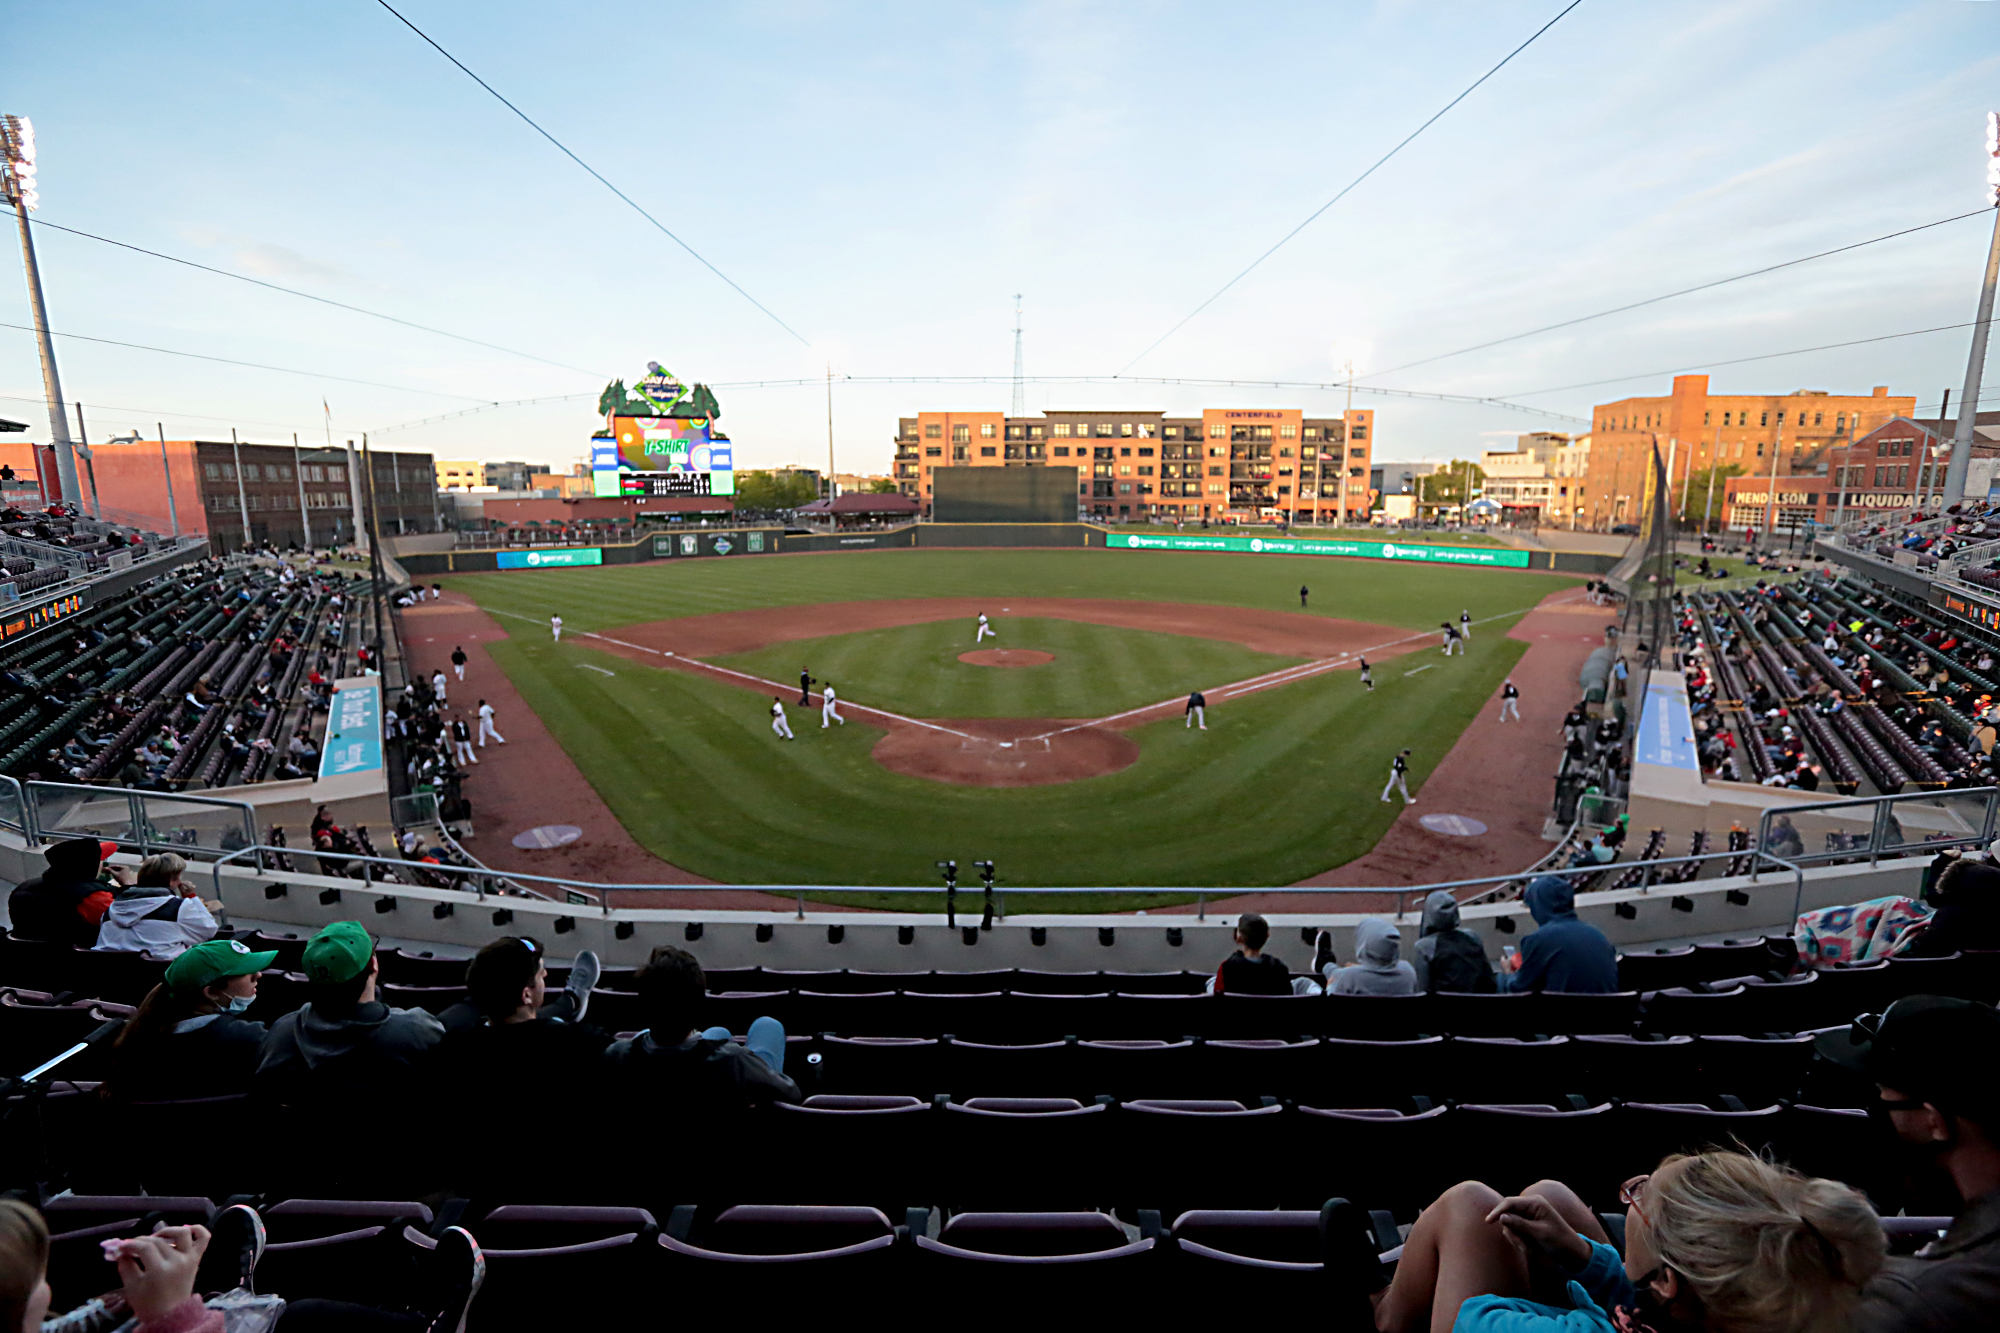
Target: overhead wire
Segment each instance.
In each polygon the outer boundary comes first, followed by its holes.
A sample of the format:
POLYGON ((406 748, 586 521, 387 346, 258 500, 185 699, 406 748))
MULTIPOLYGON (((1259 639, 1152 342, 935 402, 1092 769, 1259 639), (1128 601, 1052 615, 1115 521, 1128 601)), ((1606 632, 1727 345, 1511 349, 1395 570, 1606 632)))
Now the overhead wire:
POLYGON ((1497 63, 1293 228, 1171 328, 1119 370, 1121 376, 1171 337, 1373 174, 1579 5, 1583 0, 1571 0, 1567 5, 1497 63))
POLYGON ((248 284, 436 335, 586 375, 601 376, 602 372, 589 370, 398 317, 164 253, 47 221, 41 218, 30 218, 32 225, 65 233, 248 284))
POLYGON ((1611 316, 1832 256, 1970 218, 1991 215, 1992 209, 1988 207, 1908 228, 1671 292, 1428 357, 1383 370, 1369 372, 1357 379, 1373 378, 1611 316))
POLYGON ((809 341, 705 257, 503 95, 385 0, 378 0, 379 4, 430 46, 663 234, 803 345, 810 347, 809 341))

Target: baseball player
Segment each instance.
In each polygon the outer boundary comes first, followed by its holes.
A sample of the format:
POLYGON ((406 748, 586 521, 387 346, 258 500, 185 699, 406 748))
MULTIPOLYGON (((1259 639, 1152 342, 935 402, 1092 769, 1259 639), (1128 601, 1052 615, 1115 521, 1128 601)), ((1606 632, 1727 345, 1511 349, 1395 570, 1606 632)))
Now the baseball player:
POLYGON ((1468 610, 1462 609, 1460 619, 1460 630, 1462 638, 1469 640, 1470 636, 1471 618, 1468 610))
POLYGON ((1391 791, 1399 791, 1406 805, 1414 803, 1414 799, 1409 795, 1406 783, 1406 777, 1408 769, 1408 758, 1411 752, 1409 748, 1404 748, 1394 757, 1390 779, 1382 794, 1381 800, 1388 804, 1391 791))
POLYGON ((803 707, 810 707, 811 701, 810 697, 811 687, 814 682, 814 678, 810 677, 808 669, 802 667, 800 674, 800 698, 797 706, 803 707))
POLYGON ((1191 693, 1187 701, 1184 712, 1186 720, 1184 727, 1199 724, 1199 729, 1206 730, 1205 719, 1205 696, 1197 689, 1191 693))
POLYGON ((442 669, 435 669, 431 678, 431 685, 432 691, 438 703, 442 705, 447 702, 446 697, 447 680, 442 669))
POLYGON ((1306 610, 1309 591, 1308 586, 1302 585, 1299 591, 1302 610, 1306 610))
POLYGON ((997 638, 997 631, 992 628, 988 621, 988 617, 982 612, 978 617, 978 628, 975 643, 983 641, 984 637, 991 635, 997 638))
POLYGON ((461 715, 455 715, 449 729, 455 761, 462 765, 475 765, 479 763, 473 751, 471 730, 461 715))
POLYGON ((489 736, 498 744, 506 744, 505 739, 498 732, 494 724, 495 710, 486 700, 480 699, 476 710, 479 718, 478 743, 481 748, 485 747, 489 736))
POLYGON ((450 659, 458 681, 463 681, 468 658, 462 647, 458 646, 454 650, 450 659))
POLYGON ((550 621, 554 643, 559 643, 563 626, 563 621, 560 615, 551 615, 550 621))
POLYGON ((822 699, 822 728, 826 729, 832 722, 837 722, 844 726, 845 720, 837 710, 837 700, 835 690, 831 683, 826 683, 823 688, 822 699))
POLYGON ((772 730, 781 738, 789 740, 795 739, 786 716, 782 699, 775 696, 772 711, 772 730))
POLYGON ((1510 678, 1504 682, 1499 720, 1503 723, 1511 717, 1517 722, 1521 720, 1518 708, 1519 691, 1510 678))
POLYGON ((1372 668, 1365 658, 1360 658, 1359 663, 1360 679, 1368 691, 1372 692, 1375 686, 1372 676, 1372 668))
POLYGON ((1453 654, 1455 650, 1462 655, 1463 643, 1459 636, 1457 628, 1448 622, 1441 622, 1441 630, 1443 634, 1443 653, 1448 656, 1453 654))

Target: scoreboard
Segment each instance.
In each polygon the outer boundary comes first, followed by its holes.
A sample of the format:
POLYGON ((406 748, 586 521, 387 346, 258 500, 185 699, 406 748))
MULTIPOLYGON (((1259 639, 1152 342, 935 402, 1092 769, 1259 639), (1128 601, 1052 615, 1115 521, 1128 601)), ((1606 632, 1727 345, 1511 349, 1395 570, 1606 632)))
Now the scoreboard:
POLYGON ((592 438, 593 495, 604 496, 725 496, 735 493, 732 444, 715 430, 711 419, 613 416, 610 434, 592 438))

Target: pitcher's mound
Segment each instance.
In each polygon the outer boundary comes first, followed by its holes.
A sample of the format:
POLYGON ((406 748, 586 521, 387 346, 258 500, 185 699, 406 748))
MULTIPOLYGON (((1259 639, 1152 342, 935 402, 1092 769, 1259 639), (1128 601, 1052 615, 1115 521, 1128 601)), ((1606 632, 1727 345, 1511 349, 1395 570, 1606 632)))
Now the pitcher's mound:
POLYGON ((969 664, 996 667, 1024 667, 1044 664, 1056 660, 1054 655, 1044 651, 1024 649, 994 649, 990 650, 978 650, 960 654, 958 660, 969 664))
POLYGON ((1058 784, 1115 772, 1136 763, 1140 747, 1121 733, 1090 727, 1047 734, 1071 724, 1047 719, 975 719, 948 723, 964 736, 917 726, 899 726, 889 731, 872 751, 875 761, 891 771, 954 785, 986 787, 1011 787, 1058 784))

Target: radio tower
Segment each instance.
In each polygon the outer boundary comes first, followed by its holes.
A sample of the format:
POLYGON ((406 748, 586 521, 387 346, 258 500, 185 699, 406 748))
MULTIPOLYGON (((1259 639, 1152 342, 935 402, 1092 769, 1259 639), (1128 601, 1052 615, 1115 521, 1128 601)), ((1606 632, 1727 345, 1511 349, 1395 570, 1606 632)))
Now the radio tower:
POLYGON ((1016 320, 1014 332, 1015 337, 1011 415, 1017 418, 1025 415, 1023 353, 1021 318, 1021 294, 1016 294, 1016 320))

